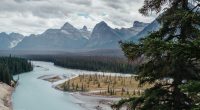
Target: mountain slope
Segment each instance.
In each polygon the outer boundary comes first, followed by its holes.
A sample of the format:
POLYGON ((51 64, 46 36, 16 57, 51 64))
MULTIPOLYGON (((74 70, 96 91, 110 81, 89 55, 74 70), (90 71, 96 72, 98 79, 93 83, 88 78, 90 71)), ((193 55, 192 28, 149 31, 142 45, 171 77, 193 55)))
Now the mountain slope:
POLYGON ((81 33, 84 38, 89 39, 90 39, 91 33, 87 28, 86 26, 83 26, 82 30, 81 28, 80 31, 81 33))
POLYGON ((102 22, 101 22, 97 24, 96 25, 93 30, 90 38, 86 46, 86 48, 98 49, 102 48, 106 49, 119 47, 118 46, 118 41, 122 40, 121 36, 113 29, 107 25, 103 20, 102 22))
POLYGON ((69 23, 65 23, 60 29, 49 29, 47 30, 43 33, 39 35, 32 35, 22 40, 15 48, 16 49, 25 50, 29 49, 36 50, 63 50, 68 49, 66 50, 74 49, 78 49, 83 47, 87 41, 87 40, 80 31, 80 30, 77 29, 70 24, 69 23))
POLYGON ((123 36, 126 38, 124 39, 128 39, 133 36, 134 36, 140 32, 147 26, 149 25, 149 23, 145 23, 137 21, 134 22, 132 27, 128 28, 115 29, 115 31, 119 33, 121 35, 119 36, 123 36))
POLYGON ((0 49, 3 50, 9 49, 14 47, 25 37, 23 35, 16 33, 12 33, 8 34, 4 32, 0 33, 0 49))
MULTIPOLYGON (((156 31, 158 31, 161 27, 161 26, 157 20, 159 18, 157 18, 147 26, 140 32, 136 35, 130 38, 129 40, 136 42, 141 38, 142 38, 149 35, 149 33, 156 31)), ((196 12, 200 13, 200 10, 196 9, 198 8, 194 9, 192 8, 196 7, 192 4, 190 2, 188 5, 189 9, 193 9, 194 12, 196 12)))
POLYGON ((91 49, 118 49, 120 48, 118 42, 122 40, 122 41, 128 39, 132 36, 136 35, 137 34, 148 25, 148 23, 144 23, 137 21, 134 22, 133 26, 129 28, 113 29, 109 26, 103 21, 95 25, 92 34, 87 28, 85 25, 82 29, 77 29, 69 23, 65 23, 60 29, 49 29, 44 32, 44 33, 37 35, 31 35, 23 39, 14 49, 19 50, 65 50, 84 49, 84 50, 91 49))
POLYGON ((103 20, 102 22, 98 23, 94 28, 92 32, 91 36, 86 46, 86 48, 99 49, 115 49, 119 48, 119 46, 118 42, 122 40, 125 40, 135 35, 143 29, 148 25, 148 23, 144 23, 136 21, 134 22, 133 27, 129 28, 113 29, 107 25, 103 20))
POLYGON ((160 25, 157 20, 155 20, 148 25, 141 31, 136 35, 131 37, 129 40, 136 42, 141 38, 142 38, 148 35, 149 33, 159 30, 160 26, 160 25))

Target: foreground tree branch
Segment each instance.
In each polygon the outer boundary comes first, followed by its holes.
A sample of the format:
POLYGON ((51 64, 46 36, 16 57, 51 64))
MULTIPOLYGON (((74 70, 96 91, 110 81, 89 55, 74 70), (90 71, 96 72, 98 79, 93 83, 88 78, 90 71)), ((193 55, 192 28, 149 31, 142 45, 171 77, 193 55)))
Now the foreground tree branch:
POLYGON ((143 7, 139 11, 145 16, 149 15, 152 11, 158 13, 167 5, 168 6, 165 11, 159 16, 158 20, 161 26, 160 30, 153 32, 149 35, 142 39, 137 43, 130 42, 120 43, 125 55, 130 59, 128 60, 134 60, 143 57, 144 59, 142 63, 138 64, 137 68, 135 69, 137 74, 138 74, 137 79, 140 83, 140 87, 141 86, 147 83, 154 84, 152 88, 146 90, 144 94, 141 97, 128 99, 112 106, 115 108, 120 108, 124 104, 129 105, 131 110, 191 110, 199 107, 199 100, 196 99, 199 93, 200 92, 193 92, 197 95, 191 95, 189 89, 185 89, 190 86, 183 86, 190 84, 191 81, 200 82, 200 69, 199 65, 200 59, 200 14, 198 10, 199 6, 199 0, 195 0, 196 2, 196 6, 190 7, 188 6, 192 4, 189 0, 145 0, 143 7))

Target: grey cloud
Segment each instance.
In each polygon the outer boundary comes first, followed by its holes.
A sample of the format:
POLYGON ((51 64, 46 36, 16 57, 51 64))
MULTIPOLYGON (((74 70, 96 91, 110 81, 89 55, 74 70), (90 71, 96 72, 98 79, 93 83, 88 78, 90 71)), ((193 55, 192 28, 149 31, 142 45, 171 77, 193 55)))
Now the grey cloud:
POLYGON ((77 27, 81 27, 86 24, 89 28, 93 28, 95 24, 103 20, 113 27, 127 27, 131 26, 134 20, 139 20, 148 22, 152 21, 154 17, 149 17, 145 18, 138 13, 138 9, 142 6, 144 0, 1 0, 0 7, 0 27, 1 31, 5 31, 7 32, 11 31, 23 33, 23 34, 40 33, 45 29, 50 28, 58 28, 66 22, 68 21, 77 27), (82 14, 87 13, 87 18, 82 14))
POLYGON ((90 0, 71 0, 73 1, 67 0, 15 0, 15 2, 12 0, 7 0, 9 1, 4 1, 4 2, 0 4, 0 11, 6 12, 10 12, 23 13, 31 13, 35 16, 37 16, 43 18, 55 18, 66 17, 69 13, 73 13, 79 11, 83 11, 79 9, 81 9, 87 7, 92 4, 90 0), (81 3, 84 6, 80 6, 81 3), (19 2, 21 3, 18 3, 19 2))
POLYGON ((92 4, 92 0, 66 0, 66 1, 76 4, 90 6, 92 4))
POLYGON ((139 6, 136 4, 140 4, 140 6, 143 2, 143 0, 114 0, 116 1, 110 0, 102 0, 105 4, 106 5, 107 5, 113 8, 118 9, 123 9, 127 7, 134 7, 137 6, 135 7, 139 6))

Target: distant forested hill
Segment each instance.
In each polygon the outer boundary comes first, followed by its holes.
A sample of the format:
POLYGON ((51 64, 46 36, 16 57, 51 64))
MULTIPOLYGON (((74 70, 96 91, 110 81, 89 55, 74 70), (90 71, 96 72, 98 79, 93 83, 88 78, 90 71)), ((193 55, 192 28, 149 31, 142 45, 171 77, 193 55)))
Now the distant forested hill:
POLYGON ((133 73, 134 71, 134 65, 132 62, 128 62, 125 58, 110 56, 86 56, 76 55, 72 56, 62 55, 31 55, 33 56, 28 56, 28 58, 33 60, 48 61, 54 62, 54 64, 60 66, 73 69, 77 69, 93 71, 109 72, 126 73, 133 73))

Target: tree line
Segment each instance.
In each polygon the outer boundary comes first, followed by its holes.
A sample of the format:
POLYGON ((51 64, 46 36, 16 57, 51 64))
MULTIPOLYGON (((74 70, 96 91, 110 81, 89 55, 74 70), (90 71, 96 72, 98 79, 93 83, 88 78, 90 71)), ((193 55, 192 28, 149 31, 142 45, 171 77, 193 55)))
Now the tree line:
POLYGON ((93 71, 110 72, 128 73, 133 73, 134 71, 134 65, 132 62, 128 62, 125 58, 118 57, 102 56, 82 56, 74 55, 76 56, 58 55, 30 55, 32 56, 28 56, 28 58, 33 60, 48 61, 54 62, 54 64, 60 66, 73 69, 79 69, 93 71))
POLYGON ((33 68, 30 62, 28 62, 28 60, 21 58, 13 57, 9 56, 11 57, 0 57, 0 81, 5 83, 9 85, 11 85, 11 81, 13 80, 13 75, 15 75, 25 72, 31 71, 33 68))

